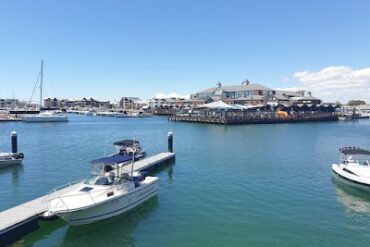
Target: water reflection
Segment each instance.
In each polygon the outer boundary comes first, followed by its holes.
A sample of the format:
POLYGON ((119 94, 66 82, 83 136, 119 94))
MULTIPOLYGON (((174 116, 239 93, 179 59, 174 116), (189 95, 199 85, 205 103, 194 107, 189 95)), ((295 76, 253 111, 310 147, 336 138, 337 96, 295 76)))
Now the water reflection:
POLYGON ((155 196, 136 208, 128 212, 118 216, 91 224, 78 226, 70 226, 60 219, 49 222, 45 221, 40 223, 40 229, 24 238, 16 243, 20 246, 26 245, 27 246, 135 246, 135 240, 133 234, 137 226, 151 214, 155 211, 158 206, 158 198, 155 196), (41 240, 39 236, 42 236, 41 240))
POLYGON ((11 180, 13 185, 18 185, 20 176, 23 174, 24 170, 24 168, 22 164, 17 164, 19 165, 6 166, 1 168, 0 171, 0 175, 3 176, 11 175, 11 180))
POLYGON ((332 179, 337 196, 338 201, 342 203, 348 213, 353 213, 370 214, 370 193, 353 187, 351 187, 334 178, 332 178, 332 179))

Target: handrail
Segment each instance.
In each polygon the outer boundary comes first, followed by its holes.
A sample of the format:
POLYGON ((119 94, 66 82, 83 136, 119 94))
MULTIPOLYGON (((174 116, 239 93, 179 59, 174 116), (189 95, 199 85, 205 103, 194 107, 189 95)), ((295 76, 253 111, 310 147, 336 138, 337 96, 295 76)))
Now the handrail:
POLYGON ((59 191, 63 189, 71 186, 84 181, 84 179, 79 179, 81 180, 78 180, 65 184, 55 188, 48 192, 50 193, 48 194, 59 191))
POLYGON ((59 199, 64 205, 68 210, 69 208, 67 204, 64 199, 68 198, 73 197, 84 195, 88 195, 91 200, 94 203, 92 204, 96 204, 96 202, 94 199, 94 195, 100 193, 104 191, 114 191, 114 189, 121 188, 123 184, 117 184, 115 185, 111 185, 106 187, 104 186, 103 188, 96 190, 96 189, 92 191, 87 191, 71 195, 60 195, 59 192, 61 190, 56 191, 56 195, 55 197, 51 199, 49 197, 49 205, 50 207, 50 202, 55 199, 59 199))

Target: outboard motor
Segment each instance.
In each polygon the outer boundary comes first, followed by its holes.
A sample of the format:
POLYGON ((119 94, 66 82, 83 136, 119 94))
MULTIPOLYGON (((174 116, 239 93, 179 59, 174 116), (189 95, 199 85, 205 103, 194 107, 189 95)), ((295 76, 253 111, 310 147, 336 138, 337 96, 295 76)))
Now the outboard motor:
POLYGON ((133 181, 135 184, 135 188, 140 186, 140 183, 138 182, 142 181, 142 176, 140 172, 134 172, 133 174, 133 178, 132 176, 133 181))
POLYGON ((24 154, 22 153, 14 153, 13 156, 15 159, 23 159, 24 158, 24 154))

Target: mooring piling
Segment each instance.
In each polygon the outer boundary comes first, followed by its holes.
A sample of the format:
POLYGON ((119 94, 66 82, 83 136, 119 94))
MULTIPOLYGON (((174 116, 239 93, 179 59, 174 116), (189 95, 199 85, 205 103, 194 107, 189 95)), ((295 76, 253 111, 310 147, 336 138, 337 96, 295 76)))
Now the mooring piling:
POLYGON ((18 149, 17 144, 17 133, 16 131, 12 131, 11 134, 11 139, 12 153, 17 153, 18 149))
POLYGON ((168 133, 168 152, 173 153, 173 132, 171 131, 169 132, 168 133))

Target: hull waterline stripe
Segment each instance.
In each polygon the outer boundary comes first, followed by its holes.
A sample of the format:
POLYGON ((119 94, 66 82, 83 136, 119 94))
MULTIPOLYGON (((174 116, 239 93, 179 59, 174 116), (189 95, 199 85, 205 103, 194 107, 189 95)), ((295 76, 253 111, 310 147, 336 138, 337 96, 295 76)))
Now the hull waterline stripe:
POLYGON ((352 174, 356 176, 359 176, 350 170, 346 168, 343 168, 342 170, 347 172, 348 173, 352 174))
POLYGON ((95 216, 88 217, 79 219, 67 220, 71 222, 77 221, 81 221, 91 219, 98 218, 102 216, 108 215, 122 210, 126 208, 134 205, 152 196, 158 192, 156 191, 148 195, 141 200, 137 202, 130 204, 122 208, 106 213, 95 216))

